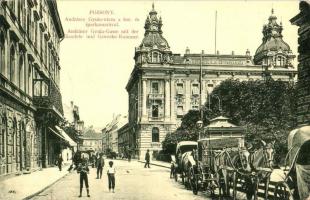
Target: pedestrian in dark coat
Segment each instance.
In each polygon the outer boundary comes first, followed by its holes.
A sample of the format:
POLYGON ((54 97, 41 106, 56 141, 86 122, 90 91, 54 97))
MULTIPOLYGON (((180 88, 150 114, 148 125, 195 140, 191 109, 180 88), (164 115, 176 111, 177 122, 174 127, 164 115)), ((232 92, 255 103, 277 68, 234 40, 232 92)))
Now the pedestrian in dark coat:
POLYGON ((150 158, 149 149, 148 149, 145 155, 145 162, 146 160, 144 168, 146 168, 148 166, 149 169, 150 167, 150 158))
POLYGON ((82 197, 83 183, 84 181, 85 185, 87 192, 87 197, 90 197, 89 191, 88 176, 89 171, 88 164, 87 160, 83 158, 82 159, 82 163, 79 163, 77 170, 77 171, 80 175, 80 193, 79 197, 82 197))
POLYGON ((62 154, 59 154, 58 161, 57 159, 57 164, 60 172, 61 170, 62 172, 62 163, 63 161, 62 154))
POLYGON ((105 162, 104 164, 104 159, 102 153, 100 153, 99 157, 96 164, 97 164, 97 178, 98 180, 100 176, 100 180, 102 176, 102 172, 105 162))

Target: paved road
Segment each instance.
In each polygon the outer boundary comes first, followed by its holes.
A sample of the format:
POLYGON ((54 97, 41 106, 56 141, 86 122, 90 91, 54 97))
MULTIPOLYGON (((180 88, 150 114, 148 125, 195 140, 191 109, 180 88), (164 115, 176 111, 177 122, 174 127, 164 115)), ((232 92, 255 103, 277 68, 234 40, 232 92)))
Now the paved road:
POLYGON ((33 198, 36 200, 52 200, 91 199, 126 200, 174 200, 172 199, 181 200, 203 200, 210 199, 207 194, 201 193, 195 197, 190 190, 186 190, 183 185, 180 184, 169 178, 169 169, 153 166, 149 169, 143 168, 143 164, 136 161, 129 162, 117 160, 115 162, 117 171, 116 178, 116 188, 115 193, 109 192, 106 171, 106 166, 104 170, 105 172, 102 179, 96 179, 96 173, 95 169, 90 169, 89 179, 90 185, 90 198, 86 197, 86 191, 84 189, 82 198, 78 198, 79 192, 79 175, 75 172, 69 174, 52 186, 33 198))

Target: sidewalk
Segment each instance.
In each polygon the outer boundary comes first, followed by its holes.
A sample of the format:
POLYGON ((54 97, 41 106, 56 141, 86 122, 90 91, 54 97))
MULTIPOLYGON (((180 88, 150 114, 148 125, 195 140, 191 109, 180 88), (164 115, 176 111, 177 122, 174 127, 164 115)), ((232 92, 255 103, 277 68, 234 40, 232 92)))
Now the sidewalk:
POLYGON ((62 171, 59 171, 58 167, 45 168, 41 171, 37 171, 30 174, 26 174, 18 176, 13 177, 0 182, 0 199, 3 200, 29 199, 47 188, 56 182, 63 177, 68 174, 68 171, 69 165, 63 167, 62 171))
MULTIPOLYGON (((150 161, 150 165, 152 165, 166 168, 170 169, 171 168, 171 164, 170 163, 161 161, 153 160, 154 161, 150 161)), ((145 161, 139 160, 138 161, 138 162, 145 163, 145 161)))

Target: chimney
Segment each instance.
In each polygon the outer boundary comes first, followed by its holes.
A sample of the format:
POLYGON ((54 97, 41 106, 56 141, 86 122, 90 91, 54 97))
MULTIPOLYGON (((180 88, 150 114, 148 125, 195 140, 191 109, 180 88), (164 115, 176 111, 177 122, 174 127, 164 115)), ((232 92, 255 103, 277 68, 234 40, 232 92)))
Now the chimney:
POLYGON ((190 50, 187 46, 186 49, 185 54, 190 54, 190 50))
POLYGON ((202 54, 204 54, 204 50, 202 50, 202 54))
POLYGON ((234 51, 232 51, 232 55, 235 55, 234 51))
POLYGON ((216 53, 218 56, 220 53, 218 49, 216 53))
POLYGON ((250 56, 250 52, 248 48, 246 51, 246 56, 250 56))

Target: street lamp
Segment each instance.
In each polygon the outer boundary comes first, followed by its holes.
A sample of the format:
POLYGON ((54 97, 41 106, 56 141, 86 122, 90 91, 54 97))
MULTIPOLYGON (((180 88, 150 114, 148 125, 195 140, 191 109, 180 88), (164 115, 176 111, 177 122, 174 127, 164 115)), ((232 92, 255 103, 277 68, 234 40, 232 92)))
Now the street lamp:
POLYGON ((196 122, 197 126, 199 129, 199 140, 201 137, 201 130, 203 126, 203 122, 204 121, 200 120, 196 122))

